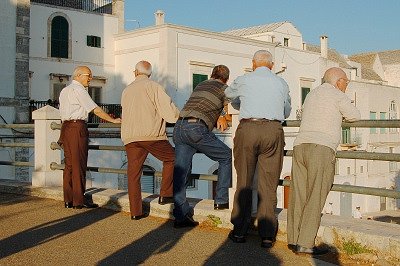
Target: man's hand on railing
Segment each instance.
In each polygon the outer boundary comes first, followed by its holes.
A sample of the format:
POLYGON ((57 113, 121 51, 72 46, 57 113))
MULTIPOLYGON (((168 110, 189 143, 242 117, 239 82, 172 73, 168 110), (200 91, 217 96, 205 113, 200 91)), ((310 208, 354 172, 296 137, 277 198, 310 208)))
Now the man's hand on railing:
POLYGON ((121 123, 122 121, 122 119, 120 118, 116 118, 111 122, 114 123, 121 123))
POLYGON ((221 131, 221 132, 225 130, 225 128, 226 130, 228 126, 225 116, 219 116, 218 120, 217 121, 217 129, 221 131))

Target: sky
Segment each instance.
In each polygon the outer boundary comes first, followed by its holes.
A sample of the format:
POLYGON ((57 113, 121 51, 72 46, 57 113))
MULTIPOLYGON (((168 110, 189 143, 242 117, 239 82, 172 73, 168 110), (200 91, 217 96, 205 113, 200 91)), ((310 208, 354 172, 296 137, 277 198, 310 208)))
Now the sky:
POLYGON ((304 43, 320 45, 319 36, 324 35, 328 36, 328 47, 335 49, 340 53, 350 55, 359 53, 400 49, 400 0, 277 0, 273 1, 267 0, 201 0, 197 1, 185 0, 125 0, 125 28, 128 30, 153 26, 155 22, 154 16, 155 10, 163 10, 165 14, 165 23, 185 26, 217 32, 284 21, 290 21, 302 33, 304 43))

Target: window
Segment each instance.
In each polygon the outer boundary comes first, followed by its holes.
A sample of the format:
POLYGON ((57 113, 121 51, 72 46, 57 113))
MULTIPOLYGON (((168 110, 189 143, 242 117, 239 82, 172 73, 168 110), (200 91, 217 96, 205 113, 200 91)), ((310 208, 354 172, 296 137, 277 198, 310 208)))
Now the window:
MULTIPOLYGON (((375 112, 370 112, 370 120, 376 120, 376 117, 377 113, 375 112)), ((373 134, 377 134, 377 129, 375 128, 370 128, 370 133, 373 134)))
POLYGON ((87 46, 91 47, 95 47, 100 48, 101 46, 101 37, 95 36, 87 36, 87 46))
POLYGON ((65 17, 59 16, 57 16, 52 19, 51 24, 51 57, 64 58, 68 58, 69 42, 69 26, 68 22, 65 17))
MULTIPOLYGON (((391 101, 389 109, 389 119, 392 120, 398 119, 397 118, 397 106, 395 101, 391 101)), ((397 128, 390 128, 389 131, 391 133, 395 133, 397 132, 397 128)))
POLYGON ((347 167, 347 175, 350 175, 351 171, 351 168, 349 167, 347 167))
POLYGON ((342 128, 342 144, 349 144, 351 143, 350 138, 350 128, 348 127, 346 128, 342 128))
POLYGON ((89 95, 90 95, 94 102, 98 104, 101 103, 101 87, 95 87, 89 86, 88 91, 89 95))
MULTIPOLYGON (((386 112, 380 112, 380 120, 386 120, 386 112)), ((386 128, 380 128, 380 132, 381 134, 385 134, 386 132, 386 128)))
POLYGON ((364 171, 364 166, 360 166, 360 173, 363 173, 364 171))
POLYGON ((193 77, 193 89, 192 87, 193 91, 197 85, 203 81, 207 80, 208 79, 208 75, 200 74, 195 74, 194 72, 193 77))
POLYGON ((301 104, 302 105, 303 105, 306 97, 309 92, 310 92, 310 88, 306 87, 301 87, 301 98, 302 96, 301 101, 302 99, 301 104))
POLYGON ((52 100, 55 101, 59 101, 59 98, 61 90, 67 85, 64 83, 53 83, 53 95, 52 100))
POLYGON ((284 44, 282 44, 286 47, 289 47, 289 38, 284 38, 284 44))

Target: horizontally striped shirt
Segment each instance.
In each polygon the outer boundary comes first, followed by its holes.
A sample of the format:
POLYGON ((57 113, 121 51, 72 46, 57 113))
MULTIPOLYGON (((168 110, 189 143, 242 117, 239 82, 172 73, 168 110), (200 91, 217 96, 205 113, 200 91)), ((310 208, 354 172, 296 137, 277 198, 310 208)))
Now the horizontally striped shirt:
POLYGON ((213 79, 209 79, 198 84, 183 108, 180 113, 180 117, 191 117, 198 118, 204 121, 210 131, 213 130, 218 118, 220 115, 225 103, 227 102, 224 94, 224 90, 226 89, 227 85, 218 80, 213 79))

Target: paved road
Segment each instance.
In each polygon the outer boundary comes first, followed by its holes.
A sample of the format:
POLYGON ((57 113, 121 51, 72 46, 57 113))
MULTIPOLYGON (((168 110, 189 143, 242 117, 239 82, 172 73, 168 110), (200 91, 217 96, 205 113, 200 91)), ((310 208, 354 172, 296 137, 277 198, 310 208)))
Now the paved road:
POLYGON ((131 221, 126 213, 112 211, 104 209, 81 210, 67 209, 63 208, 62 202, 58 201, 27 196, 2 193, 0 197, 0 265, 138 265, 287 265, 327 265, 308 256, 297 256, 287 249, 285 243, 279 241, 271 250, 261 249, 257 235, 250 235, 246 244, 235 244, 227 240, 227 230, 203 226, 193 229, 174 229, 172 221, 153 217, 149 217, 138 221, 131 221))

